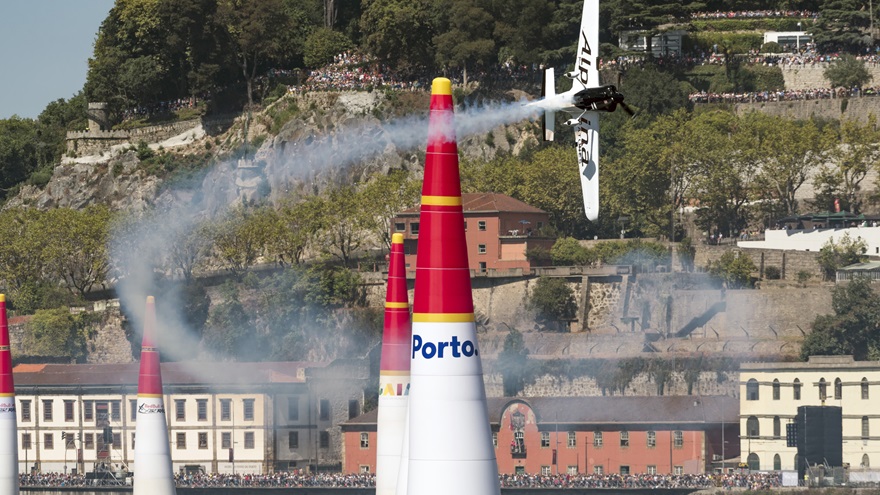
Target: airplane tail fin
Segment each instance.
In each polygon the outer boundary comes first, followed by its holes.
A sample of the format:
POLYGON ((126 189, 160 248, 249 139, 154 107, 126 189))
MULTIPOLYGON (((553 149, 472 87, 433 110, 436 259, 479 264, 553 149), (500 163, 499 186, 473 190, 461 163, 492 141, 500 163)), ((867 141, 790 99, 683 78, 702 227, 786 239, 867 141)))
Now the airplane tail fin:
MULTIPOLYGON (((543 129, 544 141, 553 141, 555 133, 555 111, 546 109, 544 113, 543 129)), ((555 96, 555 77, 553 68, 545 69, 542 87, 542 96, 545 100, 549 97, 555 96)))

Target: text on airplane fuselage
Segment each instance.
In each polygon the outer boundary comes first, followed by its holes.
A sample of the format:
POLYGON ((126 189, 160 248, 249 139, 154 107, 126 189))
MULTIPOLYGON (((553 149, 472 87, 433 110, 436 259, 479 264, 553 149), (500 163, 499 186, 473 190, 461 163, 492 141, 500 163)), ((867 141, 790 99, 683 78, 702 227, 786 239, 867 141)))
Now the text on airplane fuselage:
POLYGON ((579 81, 586 87, 589 81, 589 70, 593 64, 591 47, 590 47, 586 32, 582 30, 581 34, 584 44, 580 54, 578 54, 578 59, 579 81))
POLYGON ((591 123, 591 121, 582 115, 578 120, 575 135, 578 157, 579 163, 584 167, 586 167, 591 157, 591 151, 589 131, 588 127, 591 123))

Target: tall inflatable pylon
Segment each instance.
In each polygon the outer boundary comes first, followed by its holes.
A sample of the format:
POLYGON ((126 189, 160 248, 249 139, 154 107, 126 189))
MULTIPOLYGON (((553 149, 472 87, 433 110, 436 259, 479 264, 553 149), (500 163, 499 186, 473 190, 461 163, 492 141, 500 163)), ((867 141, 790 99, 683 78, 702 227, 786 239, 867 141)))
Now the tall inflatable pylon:
POLYGON ((396 495, 404 439, 410 382, 410 353, 411 327, 403 246, 403 235, 395 232, 392 236, 384 317, 380 370, 377 429, 376 495, 396 495))
POLYGON ((0 294, 0 494, 19 495, 19 476, 17 430, 17 424, 13 376, 5 294, 0 294))
POLYGON ((134 459, 135 463, 133 495, 176 495, 176 489, 174 484, 163 396, 159 354, 155 344, 156 319, 155 302, 153 296, 148 296, 146 302, 138 387, 135 448, 134 459))
POLYGON ((497 464, 489 424, 481 361, 477 343, 462 203, 457 144, 455 138, 451 82, 445 78, 435 78, 432 84, 428 138, 421 203, 420 225, 413 307, 413 325, 411 364, 408 495, 500 495, 497 464))

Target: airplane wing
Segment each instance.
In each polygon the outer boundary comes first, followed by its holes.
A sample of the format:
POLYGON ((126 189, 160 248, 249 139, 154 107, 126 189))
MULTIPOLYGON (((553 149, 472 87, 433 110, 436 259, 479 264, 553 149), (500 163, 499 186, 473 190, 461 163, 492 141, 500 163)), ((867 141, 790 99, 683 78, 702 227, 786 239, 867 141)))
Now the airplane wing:
MULTIPOLYGON (((598 218, 599 206, 599 155, 598 136, 599 124, 597 112, 584 112, 578 119, 578 123, 574 127, 585 212, 588 220, 594 221, 598 218)), ((573 91, 600 86, 598 68, 598 36, 599 0, 585 0, 577 52, 576 65, 577 76, 573 81, 573 91)))

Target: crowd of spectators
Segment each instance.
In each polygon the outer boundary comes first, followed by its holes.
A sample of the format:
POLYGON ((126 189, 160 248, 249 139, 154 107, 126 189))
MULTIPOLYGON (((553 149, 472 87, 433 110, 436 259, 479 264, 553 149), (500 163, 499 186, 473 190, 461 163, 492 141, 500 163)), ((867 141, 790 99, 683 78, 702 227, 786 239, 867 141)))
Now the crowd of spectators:
POLYGON ((152 115, 168 113, 190 108, 195 108, 202 100, 196 97, 189 97, 187 98, 181 98, 169 101, 160 102, 152 106, 140 106, 123 111, 123 120, 144 117, 152 115))
POLYGON ((569 475, 565 474, 553 475, 506 474, 500 476, 501 487, 572 488, 698 488, 721 487, 730 488, 741 487, 755 489, 767 489, 780 486, 780 479, 778 473, 748 473, 723 475, 699 474, 667 475, 653 474, 637 474, 625 475, 615 474, 569 475))
POLYGON ((766 10, 726 11, 704 12, 695 12, 691 14, 691 19, 730 19, 753 18, 818 18, 818 12, 803 10, 790 10, 768 9, 766 10))
MULTIPOLYGON (((640 474, 624 475, 616 474, 568 475, 508 474, 498 475, 502 487, 518 488, 529 487, 552 488, 707 488, 711 487, 761 489, 768 489, 780 486, 779 473, 738 473, 725 475, 717 474, 688 474, 678 475, 640 474)), ((375 487, 375 474, 307 474, 288 472, 281 472, 267 475, 245 474, 181 474, 174 476, 177 487, 321 487, 375 487)), ((86 486, 87 482, 84 476, 58 473, 20 475, 20 486, 86 486)))
POLYGON ((396 75, 382 64, 361 54, 353 52, 345 52, 334 57, 334 62, 323 67, 310 72, 304 84, 300 86, 290 86, 288 92, 339 90, 362 90, 381 87, 394 89, 413 90, 429 87, 428 78, 420 76, 405 78, 396 75))
POLYGON ((713 93, 704 91, 690 94, 689 99, 693 104, 708 103, 744 103, 765 102, 796 101, 828 99, 847 97, 870 97, 880 95, 880 86, 862 88, 853 88, 849 89, 843 88, 834 89, 830 88, 819 88, 796 90, 780 90, 776 91, 713 93))

